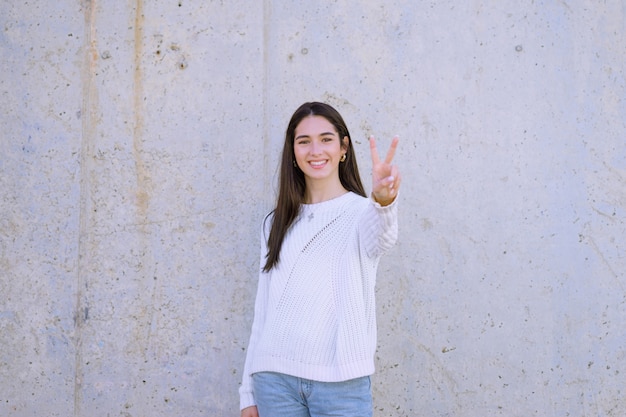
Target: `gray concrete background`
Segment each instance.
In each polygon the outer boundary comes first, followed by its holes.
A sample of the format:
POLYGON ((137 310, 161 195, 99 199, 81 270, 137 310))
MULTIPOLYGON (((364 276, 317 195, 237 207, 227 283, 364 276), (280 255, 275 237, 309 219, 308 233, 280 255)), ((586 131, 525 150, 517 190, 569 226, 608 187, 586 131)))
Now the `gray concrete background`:
POLYGON ((322 100, 336 106, 349 124, 366 185, 370 168, 367 135, 375 134, 385 149, 394 133, 402 137, 397 162, 403 171, 400 242, 381 263, 378 288, 379 348, 374 386, 375 416, 622 416, 626 414, 626 123, 626 7, 622 1, 335 1, 150 1, 75 0, 17 2, 2 0, 0 12, 0 416, 21 416, 238 416, 237 393, 251 321, 258 266, 259 223, 273 204, 278 156, 288 118, 302 101, 322 100))

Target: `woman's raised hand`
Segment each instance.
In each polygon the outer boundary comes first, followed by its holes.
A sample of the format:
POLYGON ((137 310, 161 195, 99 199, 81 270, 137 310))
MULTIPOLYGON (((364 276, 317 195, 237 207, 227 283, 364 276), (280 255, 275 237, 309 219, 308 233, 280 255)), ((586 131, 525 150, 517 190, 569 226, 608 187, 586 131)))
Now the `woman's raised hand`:
POLYGON ((377 150, 375 138, 371 135, 369 139, 372 162, 372 191, 374 199, 383 206, 391 204, 395 199, 397 195, 401 180, 397 166, 391 164, 393 158, 399 141, 397 136, 393 138, 391 145, 384 160, 381 161, 377 150))

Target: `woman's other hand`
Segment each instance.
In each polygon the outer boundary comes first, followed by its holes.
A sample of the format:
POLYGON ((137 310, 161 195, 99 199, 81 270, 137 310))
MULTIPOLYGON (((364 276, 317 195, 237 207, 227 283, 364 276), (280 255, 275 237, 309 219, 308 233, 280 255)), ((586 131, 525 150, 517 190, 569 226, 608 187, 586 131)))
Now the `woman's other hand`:
POLYGON ((250 406, 241 410, 241 417, 259 417, 257 407, 255 406, 250 406))

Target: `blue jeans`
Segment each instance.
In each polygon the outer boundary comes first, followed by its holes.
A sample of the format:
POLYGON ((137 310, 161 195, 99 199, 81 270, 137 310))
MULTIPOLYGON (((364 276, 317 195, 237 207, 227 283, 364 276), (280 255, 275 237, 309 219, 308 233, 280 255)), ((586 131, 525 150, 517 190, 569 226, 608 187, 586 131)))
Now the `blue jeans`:
POLYGON ((366 376, 342 382, 323 382, 313 381, 278 373, 268 372, 262 372, 252 374, 255 400, 260 417, 372 417, 373 407, 370 377, 366 376))

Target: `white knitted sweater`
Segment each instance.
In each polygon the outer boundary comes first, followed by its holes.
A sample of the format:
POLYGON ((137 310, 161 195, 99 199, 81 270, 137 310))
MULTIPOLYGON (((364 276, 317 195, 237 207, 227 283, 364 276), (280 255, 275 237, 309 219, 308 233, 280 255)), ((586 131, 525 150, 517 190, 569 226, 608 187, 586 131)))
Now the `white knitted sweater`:
MULTIPOLYGON (((397 238, 397 199, 391 205, 383 207, 372 200, 350 192, 332 200, 302 206, 301 213, 286 235, 281 249, 279 263, 268 273, 260 273, 255 308, 255 313, 240 392, 240 405, 241 409, 255 404, 251 375, 263 371, 277 372, 312 380, 329 382, 342 381, 373 374, 374 370, 374 357, 376 346, 375 282, 378 263, 382 254, 394 245, 397 238)), ((267 250, 266 243, 271 221, 269 217, 262 237, 261 262, 263 266, 267 250)))

